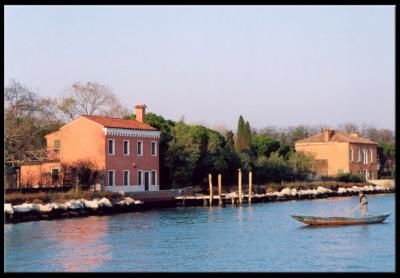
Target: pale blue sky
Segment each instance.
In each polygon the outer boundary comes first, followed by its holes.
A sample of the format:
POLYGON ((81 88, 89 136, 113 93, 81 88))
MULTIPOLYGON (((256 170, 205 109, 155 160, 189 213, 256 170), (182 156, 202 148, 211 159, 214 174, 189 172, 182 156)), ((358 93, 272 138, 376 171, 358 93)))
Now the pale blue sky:
POLYGON ((45 96, 58 96, 75 81, 96 81, 111 88, 123 103, 133 110, 136 103, 145 103, 151 111, 177 121, 183 113, 188 123, 201 123, 211 127, 222 125, 235 130, 240 113, 256 128, 273 125, 283 127, 300 124, 325 124, 333 126, 343 122, 373 125, 377 127, 394 129, 395 117, 395 51, 394 6, 200 6, 97 6, 25 7, 5 6, 5 82, 13 78, 45 96))

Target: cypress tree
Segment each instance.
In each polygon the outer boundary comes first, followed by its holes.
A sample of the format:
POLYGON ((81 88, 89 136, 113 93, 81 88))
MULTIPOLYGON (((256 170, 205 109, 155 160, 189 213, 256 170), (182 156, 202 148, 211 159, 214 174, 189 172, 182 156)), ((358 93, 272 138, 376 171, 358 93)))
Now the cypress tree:
POLYGON ((242 151, 244 149, 245 145, 245 123, 243 118, 241 114, 238 121, 237 138, 237 148, 238 152, 242 151))
POLYGON ((251 133, 250 126, 248 121, 246 121, 244 136, 245 140, 244 148, 246 149, 250 149, 251 139, 251 133))

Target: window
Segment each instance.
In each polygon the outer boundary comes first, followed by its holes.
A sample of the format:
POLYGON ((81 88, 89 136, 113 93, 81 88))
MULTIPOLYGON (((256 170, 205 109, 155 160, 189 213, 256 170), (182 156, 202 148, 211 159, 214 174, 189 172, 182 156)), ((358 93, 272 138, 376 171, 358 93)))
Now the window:
POLYGON ((138 172, 137 170, 137 185, 142 185, 142 175, 143 171, 139 170, 138 172))
POLYGON ((364 147, 363 150, 363 164, 367 164, 368 158, 368 154, 366 149, 364 147))
POLYGON ((53 141, 54 145, 53 147, 54 151, 59 151, 60 149, 60 141, 61 140, 57 139, 53 141))
POLYGON ((151 144, 151 154, 152 156, 156 156, 157 154, 157 143, 154 141, 152 141, 151 144))
POLYGON ((372 181, 373 177, 373 171, 370 171, 369 177, 372 181))
POLYGON ((372 148, 368 149, 370 150, 370 163, 373 163, 373 149, 372 148))
POLYGON ((115 153, 114 139, 109 139, 108 142, 108 154, 110 155, 114 155, 115 153))
POLYGON ((151 170, 151 185, 155 185, 157 184, 156 181, 157 171, 153 170, 152 172, 151 170))
POLYGON ((51 174, 52 184, 54 184, 58 182, 59 178, 59 170, 58 168, 54 168, 52 169, 51 170, 51 174))
POLYGON ((130 154, 129 147, 129 140, 124 140, 123 143, 123 153, 124 155, 128 155, 130 154))
POLYGON ((113 170, 109 170, 108 173, 108 186, 114 186, 115 184, 115 171, 113 170))
POLYGON ((129 186, 129 170, 124 170, 123 173, 123 185, 125 186, 129 186))
POLYGON ((354 161, 353 160, 353 148, 350 148, 350 162, 354 161))
POLYGON ((143 142, 141 141, 137 141, 137 154, 138 156, 142 156, 143 154, 143 142))

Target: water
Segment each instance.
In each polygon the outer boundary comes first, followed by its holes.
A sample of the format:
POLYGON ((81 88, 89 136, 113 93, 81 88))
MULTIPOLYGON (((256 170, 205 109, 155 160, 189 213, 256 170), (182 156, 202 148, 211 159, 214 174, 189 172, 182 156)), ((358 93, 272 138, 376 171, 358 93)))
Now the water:
POLYGON ((331 198, 309 201, 294 201, 254 204, 250 206, 217 208, 195 207, 175 208, 122 214, 109 216, 94 216, 82 218, 30 222, 15 224, 5 224, 5 271, 40 271, 51 272, 55 271, 148 272, 200 272, 209 271, 302 272, 315 271, 322 272, 351 271, 395 272, 395 194, 369 195, 369 214, 378 214, 391 211, 391 216, 382 224, 310 228, 291 218, 289 214, 332 215, 343 215, 357 205, 358 197, 331 198))

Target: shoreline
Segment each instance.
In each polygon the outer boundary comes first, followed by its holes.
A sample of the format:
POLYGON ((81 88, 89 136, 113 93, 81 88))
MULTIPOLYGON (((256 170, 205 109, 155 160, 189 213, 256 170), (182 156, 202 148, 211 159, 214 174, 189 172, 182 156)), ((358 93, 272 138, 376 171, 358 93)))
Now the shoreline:
MULTIPOLYGON (((51 203, 46 205, 26 203, 14 206, 10 204, 4 204, 4 210, 5 224, 9 224, 33 221, 63 219, 67 218, 84 217, 95 215, 108 215, 131 212, 148 211, 154 209, 189 206, 210 206, 210 199, 209 195, 187 195, 155 200, 147 200, 143 198, 140 200, 127 197, 121 201, 112 203, 106 198, 91 200, 91 201, 83 199, 69 201, 64 204, 56 203, 51 203)), ((262 194, 254 194, 251 199, 251 203, 258 203, 281 202, 295 200, 299 201, 303 200, 322 199, 332 197, 344 197, 357 195, 361 191, 368 195, 395 193, 395 189, 387 187, 371 187, 364 187, 340 188, 336 191, 320 187, 318 189, 306 190, 300 190, 285 188, 277 192, 262 194)), ((239 206, 238 197, 236 192, 221 195, 221 202, 218 196, 213 196, 211 206, 224 207, 228 204, 235 206, 239 206)), ((242 204, 249 205, 248 198, 248 194, 244 194, 242 204)))

